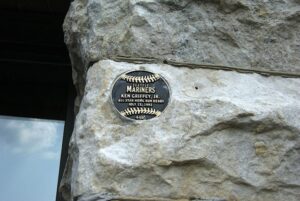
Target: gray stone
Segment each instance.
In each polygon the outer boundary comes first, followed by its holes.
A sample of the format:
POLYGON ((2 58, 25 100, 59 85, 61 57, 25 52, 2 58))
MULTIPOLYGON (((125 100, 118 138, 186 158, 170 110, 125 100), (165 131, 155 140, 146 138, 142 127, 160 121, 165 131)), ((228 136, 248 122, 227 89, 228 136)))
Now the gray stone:
POLYGON ((104 58, 108 58, 118 55, 127 55, 139 57, 152 57, 197 63, 205 63, 238 66, 249 68, 264 68, 268 69, 295 72, 300 72, 300 0, 294 0, 196 0, 74 0, 64 22, 65 41, 68 46, 74 70, 74 79, 80 97, 82 97, 85 80, 85 74, 91 62, 97 61, 104 58))
MULTIPOLYGON (((234 201, 238 200, 247 201, 299 201, 300 193, 300 89, 300 79, 261 76, 256 74, 241 74, 236 72, 216 71, 201 69, 178 68, 161 64, 152 64, 138 65, 108 60, 103 60, 94 64, 88 71, 84 95, 76 121, 70 145, 70 157, 61 188, 68 200, 76 198, 83 200, 103 200, 116 197, 131 197, 181 199, 199 198, 234 201), (169 82, 172 92, 170 104, 160 117, 145 121, 123 121, 114 110, 110 102, 110 92, 114 79, 123 72, 136 69, 144 69, 162 74, 169 82)), ((100 18, 99 25, 104 19, 111 23, 112 19, 100 18)), ((215 3, 206 3, 207 5, 214 6, 215 3)))
POLYGON ((108 60, 118 55, 126 55, 136 57, 150 57, 175 60, 181 62, 214 64, 300 73, 300 0, 294 0, 157 0, 74 0, 64 22, 65 40, 69 50, 73 68, 73 78, 79 95, 75 105, 80 106, 70 146, 70 154, 61 187, 66 200, 90 201, 103 200, 125 200, 129 197, 157 200, 182 200, 275 201, 287 200, 298 201, 300 196, 300 89, 300 79, 295 79, 276 77, 265 77, 255 74, 183 68, 160 64, 136 65, 108 60), (166 111, 158 118, 141 122, 123 121, 114 111, 109 100, 113 80, 122 72, 134 69, 144 69, 160 73, 170 82, 172 93, 171 101, 166 111))

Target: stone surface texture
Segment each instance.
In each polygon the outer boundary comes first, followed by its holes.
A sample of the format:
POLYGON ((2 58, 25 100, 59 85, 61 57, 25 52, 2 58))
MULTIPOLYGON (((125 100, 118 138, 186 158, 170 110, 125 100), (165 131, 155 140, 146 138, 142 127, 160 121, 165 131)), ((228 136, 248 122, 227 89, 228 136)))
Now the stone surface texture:
POLYGON ((78 114, 70 147, 69 169, 65 171, 65 178, 61 188, 69 199, 77 197, 79 201, 106 200, 116 197, 150 197, 179 199, 188 198, 214 199, 250 201, 300 201, 300 90, 300 78, 265 77, 255 74, 241 74, 236 72, 216 71, 201 69, 177 68, 169 65, 149 64, 138 65, 108 60, 103 60, 94 64, 88 71, 84 97, 78 114), (129 70, 147 70, 161 74, 168 80, 172 91, 170 104, 160 117, 145 121, 125 121, 120 118, 111 105, 110 94, 114 79, 123 72, 129 70))
POLYGON ((197 63, 205 63, 257 68, 262 67, 267 69, 287 71, 300 72, 300 0, 294 0, 171 0, 74 0, 64 22, 65 41, 68 46, 74 70, 74 77, 80 96, 84 92, 85 74, 91 62, 117 55, 126 55, 144 57, 152 57, 197 63))
POLYGON ((127 55, 133 57, 152 57, 160 59, 171 59, 181 62, 224 65, 300 73, 300 0, 73 0, 63 26, 73 68, 73 76, 78 94, 75 126, 70 145, 68 162, 60 189, 66 200, 87 201, 113 200, 132 201, 129 197, 149 199, 146 201, 192 200, 197 201, 202 199, 236 201, 300 201, 300 78, 265 77, 255 74, 177 67, 156 63, 139 65, 112 61, 116 55, 127 55), (141 122, 123 121, 115 111, 110 102, 110 92, 114 79, 123 72, 136 69, 144 69, 162 74, 168 81, 172 91, 170 104, 164 113, 158 118, 141 122))

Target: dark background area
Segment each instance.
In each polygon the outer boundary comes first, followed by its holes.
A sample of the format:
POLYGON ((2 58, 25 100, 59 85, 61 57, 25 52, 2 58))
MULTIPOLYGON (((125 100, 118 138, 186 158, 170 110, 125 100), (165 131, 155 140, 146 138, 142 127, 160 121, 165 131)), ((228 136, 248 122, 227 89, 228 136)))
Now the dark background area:
POLYGON ((63 40, 62 24, 70 3, 70 0, 0 0, 0 22, 1 26, 0 37, 0 90, 1 94, 0 103, 0 114, 5 115, 31 117, 64 120, 66 112, 66 103, 68 91, 68 84, 71 73, 71 68, 67 50, 63 40))
MULTIPOLYGON (((71 0, 1 0, 0 3, 0 95, 0 115, 46 119, 65 120, 65 125, 60 166, 59 181, 60 181, 67 157, 68 143, 72 132, 74 119, 73 106, 75 91, 72 82, 71 66, 68 54, 63 38, 62 24, 71 0)), ((58 193, 57 201, 62 200, 58 193)))

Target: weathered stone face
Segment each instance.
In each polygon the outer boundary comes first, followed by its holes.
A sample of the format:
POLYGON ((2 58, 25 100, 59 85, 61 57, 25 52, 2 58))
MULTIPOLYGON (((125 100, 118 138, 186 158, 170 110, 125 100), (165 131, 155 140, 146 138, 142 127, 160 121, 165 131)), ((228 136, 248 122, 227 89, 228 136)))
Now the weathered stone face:
POLYGON ((181 0, 74 0, 64 22, 65 41, 69 49, 73 68, 74 83, 77 87, 79 98, 77 103, 80 107, 70 145, 70 156, 61 189, 68 200, 77 199, 77 201, 120 200, 127 201, 143 199, 150 201, 167 201, 178 199, 186 201, 192 198, 207 199, 218 199, 232 201, 298 201, 300 196, 300 78, 296 79, 221 71, 177 67, 155 63, 139 65, 112 61, 116 55, 127 55, 137 57, 154 57, 160 59, 172 59, 180 62, 197 63, 206 63, 291 72, 300 72, 300 2, 296 0, 275 1, 245 0, 181 0), (114 111, 110 101, 111 88, 114 80, 122 73, 134 70, 146 70, 161 74, 168 80, 171 90, 171 97, 169 105, 159 117, 141 122, 125 121, 114 111))
POLYGON ((269 0, 264 1, 260 0, 208 0, 204 1, 198 0, 86 0, 75 0, 71 6, 64 24, 65 41, 69 48, 74 70, 74 78, 81 96, 83 92, 85 73, 90 63, 101 59, 119 55, 141 56, 174 59, 178 61, 185 61, 195 63, 206 63, 248 67, 263 67, 268 69, 300 72, 300 22, 300 5, 298 0, 275 1, 269 0))
POLYGON ((300 85, 300 80, 280 77, 265 77, 254 74, 242 74, 234 72, 204 70, 200 69, 178 68, 167 65, 148 64, 142 65, 115 62, 108 60, 104 60, 97 63, 89 69, 84 97, 77 117, 70 150, 71 158, 73 162, 71 171, 66 176, 71 178, 71 195, 75 197, 79 196, 81 200, 92 200, 93 195, 97 195, 95 200, 109 200, 115 197, 161 197, 177 199, 182 198, 217 198, 231 200, 255 201, 298 200, 300 195, 300 126, 299 121, 300 115, 300 93, 298 89, 300 85), (140 122, 123 120, 113 110, 110 100, 110 92, 114 80, 118 75, 129 70, 147 70, 161 74, 168 80, 172 92, 170 105, 160 117, 140 122))

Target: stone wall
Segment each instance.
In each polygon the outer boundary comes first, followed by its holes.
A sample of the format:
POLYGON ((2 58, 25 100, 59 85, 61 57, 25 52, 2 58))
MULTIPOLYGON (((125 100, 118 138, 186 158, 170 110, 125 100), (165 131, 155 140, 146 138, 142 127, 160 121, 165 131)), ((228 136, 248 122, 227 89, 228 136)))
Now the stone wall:
POLYGON ((64 22, 65 40, 68 46, 73 67, 74 82, 78 91, 77 109, 78 113, 70 146, 70 154, 61 189, 67 200, 89 201, 98 200, 179 200, 208 199, 223 200, 264 201, 299 200, 300 194, 300 89, 300 79, 222 71, 172 66, 158 63, 146 64, 134 64, 112 61, 113 57, 119 55, 127 55, 131 57, 154 57, 160 59, 171 59, 182 62, 227 65, 290 72, 300 72, 300 2, 296 0, 275 1, 249 0, 181 0, 74 0, 64 22), (141 122, 123 121, 113 109, 110 100, 111 85, 117 76, 125 71, 143 69, 162 74, 170 84, 171 92, 171 101, 165 112, 158 118, 141 122))
POLYGON ((91 62, 117 55, 126 55, 144 57, 155 57, 173 59, 195 63, 208 63, 247 67, 262 67, 270 69, 299 72, 300 54, 299 48, 300 38, 300 15, 299 0, 280 0, 276 1, 270 0, 113 0, 74 0, 64 22, 65 41, 68 46, 74 70, 74 80, 81 95, 83 94, 85 73, 91 62))

